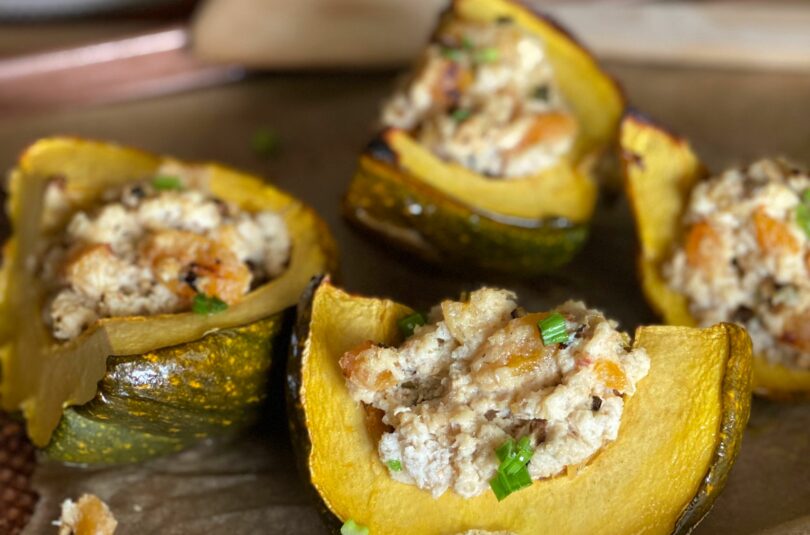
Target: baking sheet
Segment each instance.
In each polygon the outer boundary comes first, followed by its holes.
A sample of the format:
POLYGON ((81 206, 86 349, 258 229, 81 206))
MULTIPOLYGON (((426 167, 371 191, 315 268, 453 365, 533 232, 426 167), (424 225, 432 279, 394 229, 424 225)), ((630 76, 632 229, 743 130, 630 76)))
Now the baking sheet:
MULTIPOLYGON (((393 252, 349 227, 339 216, 339 201, 354 168, 356 155, 366 141, 380 100, 388 91, 395 74, 332 74, 272 74, 240 84, 184 95, 0 123, 0 165, 8 169, 26 144, 39 136, 62 133, 105 138, 184 158, 216 160, 263 174, 313 205, 330 224, 342 251, 341 281, 350 291, 387 296, 421 307, 486 283, 514 288, 527 308, 548 307, 570 297, 581 298, 620 320, 624 329, 655 321, 640 295, 634 273, 635 242, 626 205, 618 194, 604 194, 589 243, 573 264, 558 275, 519 281, 507 277, 438 270, 393 252), (271 127, 278 132, 283 142, 278 158, 264 160, 251 153, 250 138, 259 127, 271 127)), ((45 463, 36 471, 34 484, 42 497, 26 534, 51 533, 61 500, 91 491, 107 501, 120 522, 118 534, 283 533, 324 533, 307 490, 295 472, 283 408, 281 363, 277 363, 269 411, 260 429, 225 442, 210 443, 174 457, 125 468, 85 469, 45 463)), ((810 163, 810 75, 696 70, 612 64, 611 68, 622 81, 633 104, 691 139, 709 165, 716 168, 768 154, 783 154, 810 163)), ((774 533, 810 533, 810 498, 810 404, 777 405, 757 399, 739 460, 723 495, 696 533, 756 533, 769 528, 774 533)))

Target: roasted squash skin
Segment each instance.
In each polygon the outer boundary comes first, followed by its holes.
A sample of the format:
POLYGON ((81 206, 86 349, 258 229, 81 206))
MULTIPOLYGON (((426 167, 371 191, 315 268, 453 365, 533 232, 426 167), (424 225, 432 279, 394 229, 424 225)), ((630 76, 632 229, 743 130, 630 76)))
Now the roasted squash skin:
POLYGON ((688 533, 706 514, 722 488, 736 456, 750 411, 751 352, 749 335, 736 325, 722 324, 706 329, 679 327, 644 327, 637 329, 635 345, 646 348, 653 364, 649 375, 639 383, 637 393, 627 402, 618 439, 575 473, 544 480, 499 502, 489 493, 466 500, 450 492, 435 500, 428 492, 392 480, 377 455, 376 446, 364 409, 349 396, 338 362, 344 351, 367 339, 393 345, 401 340, 396 321, 412 310, 391 301, 353 296, 333 287, 328 279, 316 279, 300 301, 288 368, 288 408, 301 471, 318 498, 327 523, 335 529, 349 518, 370 528, 371 533, 416 533, 436 535, 479 529, 527 534, 544 533, 688 533))
POLYGON ((14 233, 6 246, 0 281, 0 314, 3 319, 0 334, 0 403, 6 411, 22 411, 31 440, 53 459, 78 463, 113 463, 138 461, 183 448, 200 439, 241 429, 251 422, 265 396, 266 379, 274 351, 287 346, 284 325, 290 318, 290 309, 311 277, 336 266, 336 250, 328 229, 309 207, 255 177, 215 164, 189 164, 109 143, 69 138, 47 138, 28 147, 11 175, 8 209, 14 233), (56 175, 63 180, 68 194, 78 207, 92 204, 104 190, 115 184, 150 178, 166 162, 187 167, 202 176, 212 193, 247 210, 269 209, 282 213, 293 243, 288 269, 281 276, 258 288, 223 313, 207 315, 189 313, 101 319, 75 339, 62 343, 55 342, 40 318, 43 293, 25 261, 59 224, 42 220, 43 186, 56 175))
MULTIPOLYGON (((621 156, 626 191, 634 215, 640 246, 639 269, 642 288, 649 303, 667 324, 693 326, 696 322, 689 312, 686 297, 672 290, 663 279, 660 273, 661 264, 671 254, 672 244, 680 238, 680 218, 694 184, 707 176, 708 172, 686 140, 671 133, 642 115, 633 112, 623 119, 621 127, 621 156)), ((763 356, 754 356, 754 393, 776 399, 805 399, 810 397, 810 371, 796 370, 769 363, 763 356)))
POLYGON ((586 240, 588 227, 597 197, 596 167, 601 155, 615 142, 619 120, 624 108, 624 97, 616 83, 604 73, 591 55, 553 21, 512 0, 455 0, 444 16, 459 15, 472 20, 492 21, 504 16, 543 38, 556 71, 559 85, 580 125, 580 132, 573 149, 558 165, 534 175, 512 180, 500 180, 484 177, 457 164, 444 162, 422 146, 403 129, 389 128, 377 135, 362 155, 344 200, 344 214, 353 223, 428 260, 447 264, 476 265, 488 269, 527 274, 552 270, 570 261, 586 240))

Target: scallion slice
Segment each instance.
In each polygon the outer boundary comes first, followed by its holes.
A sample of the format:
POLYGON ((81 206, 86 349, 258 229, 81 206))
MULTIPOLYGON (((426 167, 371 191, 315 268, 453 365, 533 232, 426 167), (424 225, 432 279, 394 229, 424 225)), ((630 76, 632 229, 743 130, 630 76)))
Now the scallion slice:
POLYGON ((340 530, 340 535, 369 535, 369 529, 366 527, 358 524, 353 520, 349 518, 342 526, 340 530))
POLYGON ((507 476, 499 472, 490 480, 490 486, 498 501, 502 500, 512 492, 507 476))
POLYGON ((402 465, 400 460, 395 459, 391 459, 391 460, 386 461, 386 464, 391 471, 398 472, 402 470, 402 465))
POLYGON ((810 208, 806 205, 802 204, 797 206, 796 211, 796 222, 808 237, 810 237, 810 208))
POLYGON ((450 47, 443 47, 441 50, 441 55, 445 58, 451 61, 456 62, 461 61, 463 57, 463 53, 461 49, 450 47))
POLYGON ((416 327, 425 325, 427 319, 425 315, 419 312, 416 312, 402 318, 398 321, 398 327, 405 337, 409 337, 413 335, 416 327))
POLYGON ((152 186, 157 190, 163 191, 172 190, 180 190, 183 186, 182 182, 179 177, 168 175, 158 175, 153 178, 152 182, 152 186))
POLYGON ((546 346, 557 343, 567 343, 569 339, 565 319, 559 312, 555 312, 538 322, 538 326, 540 330, 543 342, 546 346))
POLYGON ((258 129, 255 131, 251 140, 251 147, 254 153, 261 157, 268 158, 275 155, 279 151, 280 142, 278 134, 270 128, 264 127, 258 129))
POLYGON ((474 54, 474 61, 478 63, 490 63, 494 62, 498 60, 500 56, 499 49, 492 47, 487 47, 476 51, 474 54))
POLYGON ((536 87, 532 94, 533 98, 538 100, 547 101, 549 97, 549 87, 546 85, 542 85, 537 87, 536 87))
POLYGON ((806 190, 803 195, 803 204, 799 204, 796 208, 795 215, 796 222, 806 235, 810 238, 810 199, 810 190, 806 190))
POLYGON ((193 299, 192 304, 192 310, 195 314, 206 315, 214 314, 222 312, 228 309, 228 304, 215 296, 209 296, 203 293, 197 293, 193 299))
POLYGON ((460 123, 464 121, 469 118, 471 114, 471 110, 464 108, 456 108, 451 114, 451 116, 455 122, 460 123))
POLYGON ((495 450, 496 455, 500 461, 496 474, 490 481, 490 486, 499 502, 510 494, 531 485, 532 481, 527 466, 533 455, 533 450, 528 436, 524 436, 517 442, 510 438, 495 450))

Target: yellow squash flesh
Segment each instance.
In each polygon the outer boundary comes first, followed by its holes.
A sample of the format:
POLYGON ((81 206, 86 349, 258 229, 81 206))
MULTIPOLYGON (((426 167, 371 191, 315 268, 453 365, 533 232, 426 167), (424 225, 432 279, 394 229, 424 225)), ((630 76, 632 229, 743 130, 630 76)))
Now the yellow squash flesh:
POLYGON ((395 345, 401 338, 396 322, 411 310, 395 302, 349 295, 325 282, 313 289, 299 307, 298 342, 293 351, 290 373, 295 427, 300 434, 302 461, 308 478, 336 526, 349 518, 370 528, 370 533, 444 535, 475 529, 512 531, 518 534, 686 533, 705 515, 723 484, 736 454, 750 410, 751 342, 743 329, 726 323, 707 329, 676 327, 651 327, 638 329, 634 346, 647 349, 652 369, 626 404, 618 439, 575 473, 537 482, 499 503, 491 492, 466 500, 450 491, 435 500, 429 492, 392 480, 378 456, 375 442, 367 429, 364 409, 350 397, 338 361, 345 351, 366 340, 395 345))
POLYGON ((46 445, 63 412, 63 407, 88 403, 96 394, 99 382, 105 375, 109 355, 137 355, 199 339, 213 330, 245 325, 276 314, 296 303, 300 293, 312 276, 334 265, 334 246, 328 231, 318 217, 300 202, 255 178, 216 164, 184 164, 205 176, 208 188, 216 196, 248 210, 265 209, 282 213, 293 243, 289 268, 279 277, 255 290, 225 312, 208 316, 189 313, 141 317, 108 318, 100 320, 75 339, 57 344, 41 320, 42 294, 39 283, 26 267, 27 259, 37 256, 37 247, 65 221, 43 221, 42 212, 44 186, 54 177, 63 177, 67 194, 79 207, 92 204, 104 190, 119 184, 146 179, 154 175, 163 164, 181 162, 112 144, 69 138, 50 138, 35 143, 22 155, 17 168, 11 172, 9 210, 14 234, 6 246, 3 269, 0 273, 0 311, 2 315, 0 404, 5 411, 23 410, 31 440, 40 447, 46 445))
MULTIPOLYGON (((673 245, 681 238, 680 218, 695 183, 706 176, 706 170, 687 142, 639 116, 629 115, 622 122, 620 139, 627 194, 635 217, 640 246, 639 267, 642 285, 646 298, 667 324, 691 326, 696 324, 688 309, 687 297, 671 289, 661 275, 661 266, 671 253, 673 245)), ((775 398, 804 396, 810 393, 810 370, 797 370, 770 363, 762 356, 754 356, 754 392, 775 398)))

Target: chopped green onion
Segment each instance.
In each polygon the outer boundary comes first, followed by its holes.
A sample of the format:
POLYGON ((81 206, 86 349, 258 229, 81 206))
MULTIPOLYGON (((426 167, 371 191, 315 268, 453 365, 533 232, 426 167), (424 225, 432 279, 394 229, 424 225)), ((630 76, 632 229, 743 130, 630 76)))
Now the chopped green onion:
POLYGON ((497 472, 495 476, 490 481, 490 486, 498 501, 501 501, 510 494, 532 485, 531 477, 525 466, 512 475, 508 475, 502 472, 497 472))
POLYGON ((494 62, 498 60, 500 56, 498 49, 493 47, 488 47, 475 51, 473 60, 478 63, 490 63, 494 62))
POLYGON ((251 146, 254 153, 261 157, 268 158, 275 155, 278 151, 280 143, 278 134, 270 128, 264 127, 258 129, 255 131, 251 140, 251 146))
POLYGON ((534 99, 540 100, 547 101, 549 96, 549 87, 546 85, 541 85, 534 90, 532 95, 534 99))
POLYGON ((567 331, 565 319, 559 312, 555 312, 538 322, 538 326, 540 330, 543 342, 546 346, 557 343, 566 343, 569 339, 569 335, 567 331))
POLYGON ((532 481, 527 466, 534 453, 528 436, 524 436, 516 443, 511 437, 495 450, 500 463, 495 476, 490 482, 490 486, 499 502, 510 494, 531 485, 532 481))
POLYGON ((192 304, 192 310, 195 314, 206 315, 219 313, 228 309, 228 304, 215 296, 209 296, 203 293, 197 293, 193 299, 192 304))
POLYGON ((402 468, 401 461, 399 460, 394 459, 386 461, 386 464, 391 471, 398 472, 402 470, 402 468))
POLYGON ((462 47, 468 50, 472 50, 475 46, 474 42, 467 36, 466 35, 461 38, 462 47))
POLYGON ((459 124, 469 118, 471 114, 471 110, 464 108, 456 108, 451 114, 452 119, 459 124))
POLYGON ((369 529, 366 527, 358 524, 353 520, 349 518, 342 526, 340 530, 340 535, 369 535, 369 529))
POLYGON ((490 486, 498 501, 501 501, 511 493, 510 485, 507 477, 499 472, 490 480, 490 486))
POLYGON ((795 214, 796 222, 808 237, 810 237, 810 189, 806 189, 802 195, 802 204, 798 205, 796 208, 795 214))
POLYGON ((796 222, 809 238, 810 236, 810 207, 806 204, 801 204, 796 207, 795 215, 796 222))
POLYGON ((441 51, 441 55, 445 58, 454 62, 458 62, 462 60, 463 56, 463 53, 461 49, 450 47, 443 47, 441 51))
POLYGON ((409 337, 413 335, 416 327, 425 325, 427 319, 425 315, 419 312, 417 312, 402 318, 398 322, 398 327, 405 337, 409 337))
POLYGON ((511 458, 514 456, 515 443, 514 439, 510 438, 506 442, 496 449, 496 455, 501 462, 511 458))
POLYGON ((168 175, 158 175, 153 178, 152 182, 152 186, 157 190, 180 190, 183 186, 182 182, 179 177, 168 175))

